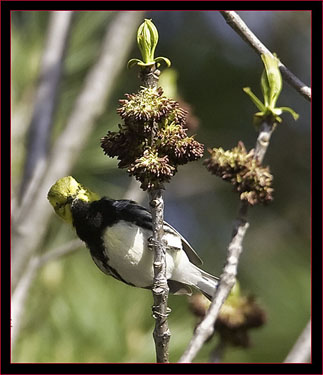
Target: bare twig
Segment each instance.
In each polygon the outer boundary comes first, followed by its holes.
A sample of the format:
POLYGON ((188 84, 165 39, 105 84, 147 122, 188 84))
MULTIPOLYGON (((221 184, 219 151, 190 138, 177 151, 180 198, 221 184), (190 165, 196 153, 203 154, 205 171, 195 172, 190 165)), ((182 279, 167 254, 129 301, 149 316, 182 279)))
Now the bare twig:
POLYGON ((77 250, 81 247, 84 247, 84 243, 79 239, 74 239, 65 244, 62 245, 54 249, 49 251, 42 255, 34 258, 37 259, 37 268, 41 267, 48 263, 49 262, 70 254, 71 254, 77 250))
MULTIPOLYGON (((267 48, 252 32, 245 23, 236 12, 232 11, 220 11, 220 12, 227 22, 239 36, 249 44, 259 55, 264 54, 272 54, 267 48)), ((288 69, 285 65, 280 62, 279 66, 283 79, 288 83, 302 95, 306 99, 310 101, 311 99, 311 88, 306 85, 297 77, 291 72, 288 69)))
POLYGON ((12 263, 12 290, 14 290, 29 260, 40 244, 47 229, 47 225, 52 212, 46 198, 49 187, 59 178, 68 174, 95 125, 95 119, 103 112, 107 99, 111 95, 115 80, 123 68, 126 57, 131 46, 132 40, 131 36, 139 23, 143 12, 119 12, 109 26, 104 40, 101 54, 96 63, 87 75, 83 89, 77 99, 66 126, 54 146, 42 177, 34 194, 27 203, 14 224, 14 229, 12 237, 13 242, 12 263))
POLYGON ((263 122, 260 127, 258 136, 256 144, 254 157, 257 159, 260 164, 261 164, 263 160, 268 147, 273 130, 274 129, 272 124, 265 122, 263 122))
MULTIPOLYGON (((237 270, 240 256, 243 249, 242 244, 244 237, 249 226, 247 220, 247 216, 249 204, 245 201, 241 201, 238 216, 235 224, 233 230, 232 238, 227 250, 227 254, 226 263, 220 278, 218 286, 207 314, 198 326, 193 337, 186 350, 179 361, 180 363, 191 362, 203 345, 206 340, 214 332, 214 325, 220 310, 236 281, 237 270)), ((262 162, 268 147, 270 139, 273 129, 273 125, 263 121, 261 125, 256 144, 254 158, 257 158, 260 164, 262 162)))
POLYGON ((30 126, 29 136, 23 180, 20 187, 20 198, 26 198, 26 191, 35 170, 37 170, 37 165, 47 158, 48 154, 48 146, 53 120, 53 114, 58 92, 58 88, 61 75, 66 47, 69 38, 69 34, 73 12, 71 11, 53 11, 51 13, 47 35, 47 38, 42 59, 39 79, 39 83, 37 89, 33 114, 30 126))
POLYGON ((196 329, 195 333, 189 345, 180 359, 178 363, 187 363, 192 361, 203 345, 206 340, 210 337, 214 330, 214 324, 217 318, 219 311, 229 294, 231 289, 235 283, 239 258, 242 251, 242 242, 249 225, 243 217, 244 215, 243 209, 241 209, 239 214, 240 218, 238 219, 234 229, 233 237, 228 248, 228 254, 225 266, 220 278, 219 284, 216 291, 211 305, 205 317, 196 329))
POLYGON ((170 339, 170 330, 169 332, 167 317, 170 310, 168 309, 167 304, 168 294, 169 290, 167 282, 166 269, 166 248, 163 239, 163 218, 164 204, 161 189, 156 189, 149 192, 149 197, 152 216, 152 220, 153 236, 151 242, 152 247, 154 250, 154 261, 153 266, 154 270, 153 293, 154 300, 153 313, 155 320, 155 327, 153 335, 155 341, 156 353, 156 358, 158 363, 165 363, 169 362, 168 344, 170 339))
POLYGON ((284 361, 284 363, 306 363, 310 362, 311 352, 311 319, 307 324, 305 328, 297 340, 295 344, 288 355, 284 361))

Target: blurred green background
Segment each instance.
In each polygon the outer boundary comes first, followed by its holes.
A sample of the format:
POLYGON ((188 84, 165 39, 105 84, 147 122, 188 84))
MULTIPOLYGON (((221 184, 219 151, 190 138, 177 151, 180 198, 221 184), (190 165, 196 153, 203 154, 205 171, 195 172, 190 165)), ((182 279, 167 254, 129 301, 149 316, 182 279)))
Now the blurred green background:
MULTIPOLYGON (((264 164, 269 165, 274 176, 275 199, 270 205, 249 209, 250 227, 245 238, 238 276, 243 292, 255 294, 268 315, 266 325, 250 333, 252 344, 250 348, 228 348, 222 362, 282 362, 310 318, 310 104, 285 82, 277 106, 289 106, 301 115, 296 123, 287 113, 274 133, 264 164)), ((77 252, 47 264, 41 268, 31 287, 24 314, 20 334, 12 351, 12 362, 155 362, 155 355, 152 334, 154 323, 151 313, 152 297, 151 292, 127 286, 101 273, 92 261, 86 248, 82 247, 77 252)), ((167 56, 172 62, 172 69, 177 78, 171 85, 166 82, 166 70, 160 81, 181 100, 189 104, 200 125, 193 130, 197 140, 209 147, 233 148, 241 139, 248 149, 254 147, 257 134, 252 124, 253 113, 257 110, 241 88, 249 86, 260 96, 260 77, 263 67, 260 57, 227 25, 221 15, 214 11, 155 11, 146 13, 143 18, 152 18, 160 33, 156 56, 167 56)), ((231 186, 210 175, 200 161, 182 167, 165 190, 165 219, 185 236, 204 260, 204 270, 218 276, 223 266, 234 220, 238 207, 238 196, 232 192, 231 186)), ((26 154, 28 128, 31 117, 50 12, 12 12, 12 196, 16 197, 21 182, 26 154)), ((115 199, 123 198, 131 181, 125 171, 117 169, 117 160, 106 158, 99 145, 99 140, 109 130, 116 130, 120 120, 116 113, 119 98, 138 89, 137 70, 127 70, 124 60, 124 69, 114 85, 114 90, 103 114, 98 118, 93 132, 70 174, 92 190, 115 199)), ((87 73, 98 55, 104 32, 117 12, 85 11, 74 15, 54 117, 52 143, 65 124, 87 73)), ((278 56, 287 67, 306 84, 310 84, 310 11, 240 11, 240 16, 267 47, 278 56)), ((170 296, 169 305, 172 310, 168 321, 171 331, 170 360, 176 363, 189 342, 196 320, 189 310, 187 297, 170 296)), ((75 232, 53 215, 40 251, 45 252, 76 238, 75 232)), ((215 337, 197 355, 195 362, 206 362, 217 341, 215 337)), ((140 57, 133 34, 133 48, 128 58, 140 57)), ((146 196, 141 204, 147 205, 146 196)), ((46 195, 37 198, 46 200, 46 195)))

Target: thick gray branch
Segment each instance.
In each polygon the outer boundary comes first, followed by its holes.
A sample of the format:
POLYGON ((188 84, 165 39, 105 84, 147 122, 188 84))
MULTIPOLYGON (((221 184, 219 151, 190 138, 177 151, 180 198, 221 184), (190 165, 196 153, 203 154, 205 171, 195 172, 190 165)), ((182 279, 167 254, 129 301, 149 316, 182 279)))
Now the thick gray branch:
POLYGON ((83 87, 76 101, 66 126, 57 140, 52 150, 49 160, 40 174, 36 191, 29 198, 21 209, 19 217, 14 222, 14 230, 12 236, 13 243, 12 262, 12 291, 14 290, 31 256, 40 244, 47 229, 52 210, 46 198, 49 188, 58 178, 68 175, 90 135, 94 127, 96 118, 103 113, 107 101, 112 92, 116 78, 123 69, 133 40, 132 36, 135 31, 142 16, 142 12, 118 12, 109 26, 104 40, 101 53, 97 61, 88 74, 83 87))
MULTIPOLYGON (((264 54, 272 54, 262 42, 256 37, 237 13, 233 11, 220 11, 220 12, 227 22, 237 34, 251 46, 259 55, 264 54)), ((306 85, 297 77, 293 73, 289 71, 285 65, 280 62, 279 66, 283 79, 288 83, 295 89, 305 98, 310 101, 311 99, 311 88, 306 85)))
POLYGON ((154 273, 153 290, 154 304, 152 309, 155 320, 155 327, 153 335, 155 343, 156 353, 156 359, 158 363, 169 363, 168 359, 169 355, 168 350, 168 346, 170 338, 170 331, 169 331, 167 318, 169 310, 167 304, 169 290, 167 281, 166 270, 166 247, 163 238, 164 233, 163 228, 164 218, 163 220, 164 204, 161 189, 156 189, 149 192, 149 200, 152 216, 152 222, 153 236, 150 245, 154 252, 154 261, 153 265, 154 273))

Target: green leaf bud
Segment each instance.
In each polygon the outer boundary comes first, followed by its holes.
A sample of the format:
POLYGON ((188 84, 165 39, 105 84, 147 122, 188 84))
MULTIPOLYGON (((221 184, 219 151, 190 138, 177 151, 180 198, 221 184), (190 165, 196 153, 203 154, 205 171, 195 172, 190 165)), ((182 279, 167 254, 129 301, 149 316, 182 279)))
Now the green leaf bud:
POLYGON ((282 89, 282 77, 278 65, 279 61, 276 56, 272 56, 268 54, 262 54, 261 57, 265 66, 265 74, 262 75, 261 82, 262 90, 264 95, 265 105, 272 109, 275 108, 276 103, 282 89))
POLYGON ((146 65, 153 65, 155 62, 154 57, 155 49, 157 45, 158 41, 158 33, 157 29, 151 20, 147 19, 139 26, 137 33, 137 43, 143 59, 143 63, 146 65))

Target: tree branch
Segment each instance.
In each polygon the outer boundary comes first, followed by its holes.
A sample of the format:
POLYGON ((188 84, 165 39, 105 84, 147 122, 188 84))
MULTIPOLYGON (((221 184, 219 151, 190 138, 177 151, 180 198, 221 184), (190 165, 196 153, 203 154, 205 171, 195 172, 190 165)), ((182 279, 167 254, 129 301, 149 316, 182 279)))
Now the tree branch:
POLYGON ((169 359, 168 346, 170 338, 170 331, 169 331, 167 318, 170 310, 167 306, 168 295, 169 291, 166 272, 166 248, 163 239, 164 230, 163 229, 163 218, 164 204, 161 189, 157 189, 149 192, 149 203, 151 208, 153 236, 151 242, 151 246, 154 251, 154 264, 153 262, 154 274, 153 288, 152 290, 154 299, 153 312, 153 316, 155 319, 155 327, 153 335, 156 349, 156 359, 158 363, 168 363, 169 359))
POLYGON ((29 135, 24 174, 20 189, 20 195, 19 199, 27 197, 26 191, 35 171, 37 171, 39 163, 43 163, 46 159, 48 155, 48 145, 50 136, 54 110, 57 99, 59 83, 63 66, 64 56, 69 37, 69 34, 73 12, 71 11, 55 11, 51 13, 47 34, 47 38, 42 58, 39 80, 36 95, 34 109, 29 131, 29 135))
MULTIPOLYGON (((153 235, 148 246, 154 251, 154 260, 153 264, 154 274, 152 293, 153 291, 154 304, 152 308, 155 325, 153 335, 155 343, 156 355, 156 359, 157 363, 169 363, 169 357, 168 346, 171 334, 168 325, 167 317, 170 310, 167 305, 169 290, 166 271, 166 247, 163 238, 164 233, 163 229, 164 221, 164 203, 162 193, 162 189, 149 189, 149 203, 152 216, 152 227, 153 235)), ((143 86, 153 88, 157 88, 160 73, 154 64, 153 66, 141 68, 139 75, 143 86)), ((155 135, 152 129, 150 143, 153 144, 155 140, 155 135)))
POLYGON ((104 39, 101 53, 97 61, 86 77, 84 86, 77 99, 66 126, 54 145, 51 155, 39 179, 36 191, 25 204, 19 215, 14 222, 14 230, 12 234, 13 245, 12 260, 12 290, 13 292, 29 260, 40 244, 45 234, 52 211, 45 197, 50 186, 59 178, 68 174, 94 127, 96 118, 103 112, 107 101, 112 92, 115 80, 123 68, 123 64, 131 46, 133 33, 142 17, 142 12, 118 12, 109 26, 104 39))
POLYGON ((178 363, 188 363, 192 361, 203 345, 206 340, 211 336, 214 330, 214 324, 218 316, 220 310, 235 283, 239 258, 242 251, 242 242, 249 225, 243 217, 245 205, 242 203, 237 222, 234 228, 232 239, 228 248, 228 253, 226 263, 223 272, 220 277, 219 284, 217 288, 211 305, 205 317, 196 329, 195 333, 189 345, 180 359, 178 363))
MULTIPOLYGON (((267 48, 252 32, 236 12, 232 11, 220 11, 220 12, 227 22, 237 34, 251 46, 259 55, 264 54, 272 54, 267 48)), ((311 88, 307 86, 297 77, 293 73, 289 71, 285 65, 279 62, 279 66, 283 79, 288 83, 306 99, 311 101, 311 88)))
MULTIPOLYGON (((225 265, 222 273, 220 277, 219 283, 209 309, 204 318, 198 326, 192 339, 178 363, 187 363, 192 361, 208 338, 214 332, 214 326, 220 310, 236 281, 237 270, 241 253, 243 249, 242 244, 244 237, 249 226, 247 219, 248 209, 249 205, 247 201, 241 201, 237 219, 233 229, 232 238, 227 250, 227 256, 225 265)), ((273 129, 273 125, 263 121, 260 127, 255 150, 254 158, 257 158, 260 164, 262 162, 268 147, 270 139, 273 129)))
POLYGON ((311 353, 311 319, 307 324, 305 328, 297 340, 295 344, 288 355, 284 361, 284 363, 307 363, 310 361, 311 353))

